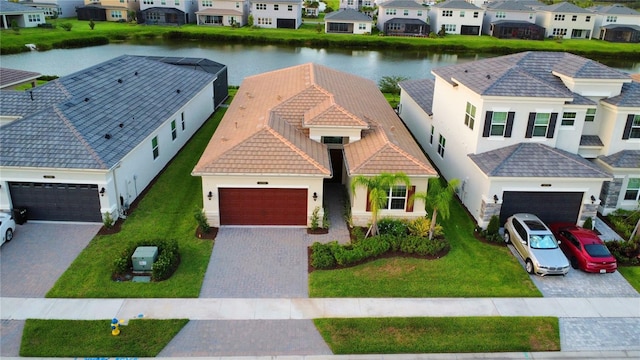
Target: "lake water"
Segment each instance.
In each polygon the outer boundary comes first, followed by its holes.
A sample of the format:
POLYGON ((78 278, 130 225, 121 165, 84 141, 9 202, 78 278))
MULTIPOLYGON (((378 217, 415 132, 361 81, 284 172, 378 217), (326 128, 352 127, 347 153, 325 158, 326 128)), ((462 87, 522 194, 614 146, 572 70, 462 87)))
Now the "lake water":
MULTIPOLYGON (((488 54, 466 54, 462 55, 409 51, 388 50, 382 51, 360 50, 326 49, 264 45, 255 45, 229 44, 221 45, 190 42, 176 44, 163 41, 154 41, 150 43, 130 43, 114 44, 76 49, 59 49, 41 52, 35 51, 20 54, 0 56, 0 66, 10 68, 38 72, 44 75, 54 75, 63 76, 124 54, 135 55, 207 58, 228 66, 229 85, 239 85, 244 77, 304 63, 313 62, 370 79, 376 82, 384 76, 403 76, 410 79, 434 77, 429 73, 433 68, 453 64, 458 64, 492 56, 488 54)), ((631 73, 640 72, 640 60, 636 61, 603 61, 606 65, 631 73)))

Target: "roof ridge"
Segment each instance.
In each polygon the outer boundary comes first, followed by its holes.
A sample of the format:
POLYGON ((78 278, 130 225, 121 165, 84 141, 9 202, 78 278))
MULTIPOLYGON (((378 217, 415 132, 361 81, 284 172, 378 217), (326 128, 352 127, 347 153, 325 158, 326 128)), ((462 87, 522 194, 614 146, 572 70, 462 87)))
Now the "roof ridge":
POLYGON ((100 157, 84 138, 75 127, 58 108, 57 106, 53 106, 53 109, 57 116, 62 120, 65 125, 71 132, 76 139, 85 147, 96 162, 100 164, 103 168, 107 168, 107 166, 100 157))
POLYGON ((394 149, 402 154, 417 165, 422 168, 429 171, 434 172, 432 167, 428 167, 419 161, 412 155, 405 151, 394 143, 388 142, 387 145, 393 147, 394 149))
MULTIPOLYGON (((600 172, 600 173, 604 173, 597 165, 593 164, 587 160, 586 163, 581 163, 583 162, 578 161, 578 159, 574 157, 567 156, 567 154, 571 154, 554 147, 550 147, 546 146, 550 149, 549 150, 568 160, 572 162, 580 165, 589 167, 600 172)), ((610 175, 607 172, 606 175, 610 175)), ((541 144, 535 144, 538 145, 543 145, 541 144)), ((582 159, 584 158, 579 158, 582 159)))
MULTIPOLYGON (((506 164, 507 160, 508 160, 514 156, 526 143, 519 143, 511 146, 515 147, 514 148, 514 150, 500 162, 498 166, 497 166, 492 170, 490 175, 497 174, 500 169, 506 164)), ((500 150, 505 148, 499 148, 501 149, 497 149, 495 150, 500 150)))
POLYGON ((313 158, 303 151, 297 146, 277 131, 270 126, 267 126, 265 130, 269 132, 277 138, 303 158, 305 159, 315 167, 323 173, 330 174, 330 171, 326 171, 324 167, 313 158))

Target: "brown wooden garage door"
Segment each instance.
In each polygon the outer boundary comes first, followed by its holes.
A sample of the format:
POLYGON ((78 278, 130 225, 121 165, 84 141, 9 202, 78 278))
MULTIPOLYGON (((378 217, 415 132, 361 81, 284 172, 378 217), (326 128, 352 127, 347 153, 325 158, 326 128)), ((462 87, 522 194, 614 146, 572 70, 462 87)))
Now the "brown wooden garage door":
POLYGON ((554 222, 577 222, 582 203, 583 193, 579 192, 504 192, 500 216, 500 223, 504 224, 507 218, 516 213, 530 213, 534 214, 547 224, 554 222))
POLYGON ((221 225, 307 225, 307 189, 294 189, 272 188, 265 189, 243 188, 220 188, 219 193, 220 219, 221 225))

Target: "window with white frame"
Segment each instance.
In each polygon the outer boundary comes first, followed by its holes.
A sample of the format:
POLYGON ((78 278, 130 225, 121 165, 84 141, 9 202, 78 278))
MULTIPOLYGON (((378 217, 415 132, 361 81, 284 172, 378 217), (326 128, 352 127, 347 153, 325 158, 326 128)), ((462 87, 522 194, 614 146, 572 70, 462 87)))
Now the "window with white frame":
POLYGON ((443 10, 442 12, 442 16, 445 17, 452 17, 453 15, 453 11, 451 10, 443 10))
POLYGON ((496 12, 496 18, 502 19, 506 18, 506 12, 501 11, 497 11, 499 12, 496 12))
POLYGON ((445 32, 449 33, 454 32, 456 32, 456 24, 444 24, 445 30, 445 32))
POLYGON ((465 17, 465 11, 460 11, 459 17, 465 17))
POLYGON ((159 155, 159 149, 158 140, 157 136, 152 138, 152 149, 153 159, 156 159, 159 155))
POLYGON ((363 2, 364 6, 367 7, 372 7, 372 1, 367 0, 363 2))
POLYGON ((259 17, 257 20, 258 25, 272 25, 272 19, 270 18, 263 18, 259 17))
POLYGON ((417 12, 417 16, 420 17, 422 17, 423 13, 422 14, 422 10, 418 10, 417 12))
POLYGON ((409 10, 408 9, 404 9, 403 13, 405 15, 403 16, 408 16, 409 14, 409 10))
POLYGON ((473 15, 474 18, 478 18, 479 16, 479 12, 474 12, 473 15))
POLYGON ((112 10, 111 13, 111 17, 114 18, 122 18, 122 11, 118 10, 112 10))
POLYGON ((587 109, 585 119, 586 122, 593 122, 595 119, 596 112, 596 108, 589 108, 591 109, 587 109))
POLYGON ((565 19, 565 15, 563 14, 555 14, 554 16, 554 20, 557 21, 564 21, 565 19))
POLYGON ((182 112, 181 115, 181 125, 182 131, 185 131, 185 119, 184 112, 182 112))
POLYGON ((354 5, 354 1, 352 0, 348 0, 347 3, 348 6, 352 6, 354 5))
POLYGON ((395 23, 391 23, 387 24, 387 30, 390 31, 399 31, 401 28, 401 24, 395 23))
POLYGON ((293 5, 288 5, 288 10, 289 12, 293 11, 293 5))
POLYGON ((464 124, 471 129, 475 128, 474 127, 476 111, 476 107, 470 103, 468 101, 466 105, 464 124))
POLYGON ((629 178, 627 186, 624 197, 624 200, 627 200, 640 201, 640 178, 629 178))
POLYGON ((617 22, 617 16, 611 16, 611 15, 606 17, 606 22, 609 22, 613 23, 617 22))
POLYGON ((533 128, 532 137, 544 137, 547 135, 547 131, 549 126, 551 114, 549 113, 536 113, 533 128))
POLYGON ((392 210, 404 210, 405 208, 407 193, 407 187, 404 185, 397 185, 388 189, 387 198, 387 203, 385 209, 392 210))
POLYGON ((574 112, 564 112, 563 115, 561 122, 561 125, 564 126, 573 126, 575 122, 576 117, 576 113, 574 112))
POLYGON ((274 11, 278 11, 279 9, 279 4, 274 4, 273 7, 274 11))
POLYGON ((572 21, 575 21, 573 22, 577 21, 577 15, 573 15, 572 17, 572 21))
POLYGON ((439 135, 439 141, 437 149, 438 154, 443 158, 444 156, 445 151, 446 139, 441 135, 439 135))
POLYGON ((585 21, 586 22, 590 22, 591 18, 591 16, 586 16, 585 21))
POLYGON ((431 125, 430 132, 429 144, 431 145, 433 144, 434 132, 435 129, 433 125, 431 125))
POLYGON ((213 5, 213 0, 202 0, 202 6, 205 7, 212 7, 213 5))
POLYGON ((28 17, 28 22, 40 22, 41 20, 40 14, 29 14, 28 17))
POLYGON ((366 30, 367 28, 365 23, 359 23, 358 25, 358 29, 361 30, 366 30))
POLYGON ((235 5, 236 8, 240 8, 240 2, 236 2, 235 5))
POLYGON ((506 126, 508 114, 507 112, 493 112, 492 114, 490 130, 490 136, 497 136, 501 137, 505 135, 506 126))
POLYGON ((176 5, 174 6, 179 6, 180 4, 180 0, 175 0, 174 4, 176 5))
POLYGON ((143 4, 148 5, 150 5, 154 4, 154 0, 143 0, 143 4))
POLYGON ((625 130, 625 132, 628 131, 628 138, 631 139, 640 139, 640 115, 629 115, 632 116, 629 126, 629 130, 625 130))
POLYGON ((257 3, 256 6, 256 10, 265 10, 267 9, 267 5, 264 3, 257 3))
POLYGON ((150 12, 146 14, 146 19, 149 20, 160 20, 160 14, 156 12, 150 12))
POLYGON ((172 121, 171 122, 171 130, 172 140, 175 140, 177 138, 177 134, 176 121, 174 120, 172 121))
POLYGON ((552 32, 552 35, 555 36, 563 36, 567 34, 567 29, 554 28, 552 32))
POLYGON ((161 5, 166 5, 166 0, 161 0, 161 5))
POLYGON ((385 14, 388 15, 396 15, 396 9, 392 9, 388 8, 385 10, 385 14))

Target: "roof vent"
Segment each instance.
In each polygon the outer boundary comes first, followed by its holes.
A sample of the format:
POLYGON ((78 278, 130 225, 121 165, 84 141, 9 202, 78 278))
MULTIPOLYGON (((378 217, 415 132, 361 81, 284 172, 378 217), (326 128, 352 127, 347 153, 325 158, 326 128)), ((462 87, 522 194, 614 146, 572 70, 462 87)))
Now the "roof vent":
POLYGON ((111 137, 111 134, 107 133, 104 135, 104 138, 108 140, 111 139, 112 135, 111 137))
POLYGON ((122 83, 124 81, 122 79, 118 79, 117 81, 118 83, 122 83))
POLYGON ((90 99, 88 97, 84 99, 84 102, 89 102, 90 99))
POLYGON ((491 77, 488 73, 486 76, 487 79, 490 79, 491 77))
POLYGON ((465 68, 464 73, 468 73, 468 70, 466 69, 465 68))
POLYGON ((121 122, 118 126, 121 128, 123 128, 124 124, 122 123, 121 122))
POLYGON ((137 70, 135 73, 134 71, 134 75, 137 76, 138 74, 137 70))
POLYGON ((181 90, 179 88, 178 90, 177 88, 176 93, 180 94, 181 90))

